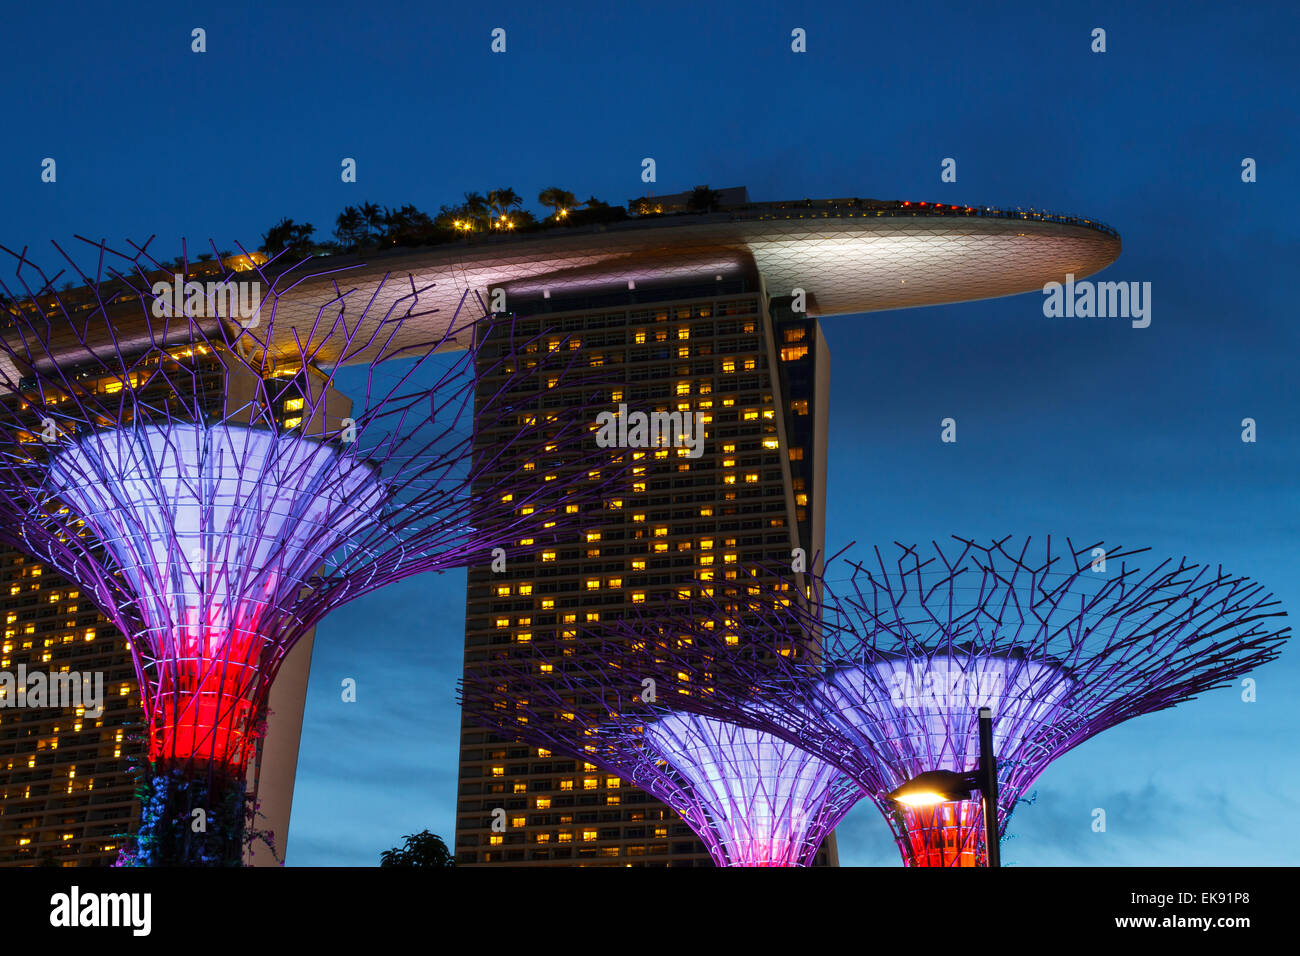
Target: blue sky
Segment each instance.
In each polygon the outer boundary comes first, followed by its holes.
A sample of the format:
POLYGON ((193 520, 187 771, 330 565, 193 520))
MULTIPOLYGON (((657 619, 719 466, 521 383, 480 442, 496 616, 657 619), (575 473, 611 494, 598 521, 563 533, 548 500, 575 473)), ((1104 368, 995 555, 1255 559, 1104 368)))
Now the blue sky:
MULTIPOLYGON (((1045 208, 1107 221, 1123 235, 1124 253, 1105 278, 1152 282, 1152 324, 1042 317, 1040 296, 824 320, 832 354, 828 519, 845 544, 1047 533, 1151 547, 1160 555, 1185 555, 1261 579, 1291 608, 1300 607, 1296 478, 1300 452, 1293 289, 1297 241, 1296 9, 1288 4, 1000 4, 716 3, 497 5, 345 4, 327 1, 299 11, 257 5, 41 4, 5 11, 6 150, 0 151, 0 243, 55 262, 47 243, 81 234, 116 242, 153 235, 173 255, 180 241, 254 244, 281 215, 312 222, 326 235, 341 207, 366 200, 433 210, 469 191, 511 185, 528 200, 551 184, 616 203, 641 194, 640 159, 657 159, 659 192, 746 184, 755 199, 867 196, 1045 208), (939 443, 939 420, 958 419, 957 445, 939 443), (939 183, 940 159, 958 159, 958 183, 939 183), (358 184, 340 183, 341 158, 358 159, 358 184), (190 29, 206 28, 209 53, 190 53, 190 29), (490 29, 507 28, 507 53, 489 53, 490 29), (1106 28, 1108 52, 1090 53, 1089 32, 1106 28), (792 28, 807 30, 808 53, 790 53, 792 28), (40 182, 42 158, 57 159, 58 183, 40 182), (1241 183, 1242 158, 1258 160, 1258 183, 1241 183), (1258 442, 1240 441, 1242 418, 1257 419, 1258 442)), ((1022 864, 1290 864, 1300 851, 1292 819, 1299 796, 1295 652, 1259 673, 1259 702, 1243 705, 1231 689, 1112 730, 1059 761, 1040 779, 1038 803, 1018 810, 1004 860, 1022 864), (1089 830, 1092 808, 1108 809, 1107 833, 1089 830)), ((455 573, 405 581, 338 612, 318 634, 288 854, 293 864, 371 864, 406 832, 453 832, 464 579, 455 573), (358 703, 343 705, 336 690, 343 676, 358 678, 358 703)), ((875 810, 861 806, 839 831, 842 862, 893 866, 897 858, 875 810)))

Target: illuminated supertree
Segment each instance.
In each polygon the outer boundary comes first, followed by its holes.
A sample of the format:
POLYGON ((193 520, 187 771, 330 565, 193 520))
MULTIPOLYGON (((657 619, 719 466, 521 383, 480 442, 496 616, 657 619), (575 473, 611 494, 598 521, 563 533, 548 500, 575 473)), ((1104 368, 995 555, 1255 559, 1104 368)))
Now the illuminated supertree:
POLYGON ((1054 554, 1049 539, 1038 557, 1005 539, 986 546, 956 538, 957 544, 923 559, 916 548, 903 546, 891 569, 877 550, 873 565, 854 563, 847 585, 831 588, 821 579, 808 592, 821 598, 802 602, 757 578, 706 590, 677 605, 609 624, 600 653, 632 679, 656 679, 662 699, 678 709, 750 727, 793 743, 847 772, 887 818, 906 865, 979 865, 988 859, 981 801, 971 787, 979 752, 978 711, 992 710, 999 835, 1021 796, 1053 760, 1102 731, 1131 718, 1164 709, 1228 682, 1275 658, 1290 629, 1275 626, 1285 613, 1261 585, 1212 567, 1168 560, 1143 569, 1129 564, 1134 553, 1091 547, 1054 554))
POLYGON ((238 864, 244 849, 247 763, 263 727, 269 686, 294 643, 336 607, 400 578, 491 560, 556 541, 601 504, 600 450, 583 451, 588 428, 578 407, 537 419, 537 369, 569 374, 561 350, 515 361, 532 343, 516 341, 509 317, 486 317, 467 295, 453 316, 421 308, 421 291, 410 278, 395 279, 358 301, 338 276, 252 254, 161 268, 141 246, 126 256, 92 243, 98 264, 84 272, 65 254, 81 285, 69 292, 53 292, 53 280, 16 253, 15 277, 0 283, 0 536, 73 581, 130 640, 147 728, 151 772, 143 786, 138 860, 155 864, 238 864), (582 478, 535 483, 509 497, 474 493, 475 482, 505 454, 521 455, 545 475, 562 460, 582 478), (477 385, 476 370, 511 372, 491 394, 477 385), (312 302, 297 287, 309 280, 330 291, 312 302), (206 831, 190 825, 201 808, 206 831))
POLYGON ((725 721, 663 708, 645 700, 640 685, 623 695, 606 681, 622 677, 595 662, 562 657, 552 661, 533 649, 528 655, 497 659, 489 669, 465 677, 461 683, 461 704, 467 716, 505 738, 582 760, 631 783, 668 805, 696 833, 717 866, 811 866, 823 840, 863 794, 846 776, 827 763, 777 737, 725 721))

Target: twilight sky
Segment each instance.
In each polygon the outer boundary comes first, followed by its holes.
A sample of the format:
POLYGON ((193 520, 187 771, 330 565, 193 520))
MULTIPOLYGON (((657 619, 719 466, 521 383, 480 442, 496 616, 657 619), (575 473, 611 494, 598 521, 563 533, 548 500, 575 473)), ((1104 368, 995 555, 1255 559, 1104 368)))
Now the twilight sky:
MULTIPOLYGON (((1259 578, 1292 610, 1300 608, 1300 419, 1294 367, 1300 344, 1293 304, 1300 178, 1294 5, 1092 3, 1052 12, 1044 4, 656 3, 651 5, 347 3, 324 0, 311 6, 35 3, 5 10, 6 149, 0 151, 0 243, 54 264, 51 238, 157 239, 174 256, 181 240, 253 247, 280 216, 313 222, 324 239, 341 207, 366 201, 434 210, 470 191, 511 185, 529 202, 551 184, 618 204, 646 192, 747 185, 753 199, 858 196, 1045 208, 1105 221, 1122 233, 1125 251, 1103 278, 1152 283, 1152 326, 1142 330, 1116 319, 1045 319, 1039 293, 986 302, 824 320, 832 352, 828 518, 839 545, 1046 533, 1151 548, 1259 578), (939 419, 957 418, 958 444, 939 443, 939 419), (341 158, 357 158, 359 183, 340 183, 341 158), (658 184, 640 183, 640 160, 657 159, 658 184), (208 53, 190 53, 191 28, 206 28, 208 53), (1106 28, 1108 53, 1089 52, 1092 28, 1106 28), (488 51, 492 28, 507 29, 507 53, 488 51), (939 182, 942 158, 957 159, 957 183, 939 182), (58 183, 40 182, 42 158, 57 159, 58 183), (807 54, 789 51, 793 28, 807 30, 807 54), (1242 158, 1258 161, 1258 183, 1241 182, 1242 158), (1258 442, 1240 441, 1244 417, 1257 420, 1258 442)), ((1039 780, 1037 802, 1016 812, 1005 864, 1291 864, 1300 850, 1292 819, 1300 808, 1296 653, 1258 672, 1259 702, 1245 705, 1231 688, 1109 731, 1060 760, 1039 780), (1094 807, 1107 809, 1107 833, 1090 831, 1094 807)), ((338 612, 318 632, 289 845, 291 865, 371 865, 404 835, 427 827, 452 839, 465 576, 451 574, 404 581, 338 612), (339 701, 342 678, 358 679, 358 703, 339 701)), ((895 866, 898 857, 874 808, 859 805, 838 832, 842 863, 895 866)))

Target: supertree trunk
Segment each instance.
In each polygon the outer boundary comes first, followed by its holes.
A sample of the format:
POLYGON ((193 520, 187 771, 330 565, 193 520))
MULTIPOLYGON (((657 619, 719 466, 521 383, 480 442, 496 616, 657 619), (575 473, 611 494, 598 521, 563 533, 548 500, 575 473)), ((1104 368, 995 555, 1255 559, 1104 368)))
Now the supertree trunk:
POLYGON ((978 867, 987 865, 987 851, 982 804, 978 801, 951 801, 928 806, 904 808, 892 811, 891 821, 904 864, 910 867, 978 867))
POLYGON ((122 861, 132 865, 156 867, 231 867, 243 865, 249 802, 244 775, 229 767, 211 764, 203 765, 190 761, 178 763, 163 761, 151 764, 137 792, 141 802, 141 823, 136 835, 134 853, 125 855, 122 861))

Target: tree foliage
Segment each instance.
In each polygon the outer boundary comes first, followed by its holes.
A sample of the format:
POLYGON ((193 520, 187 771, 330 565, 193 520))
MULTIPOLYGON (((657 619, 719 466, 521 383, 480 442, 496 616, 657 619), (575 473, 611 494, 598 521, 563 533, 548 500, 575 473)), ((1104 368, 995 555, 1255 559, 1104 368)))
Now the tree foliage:
POLYGON ((454 860, 447 846, 440 836, 425 829, 419 833, 405 836, 403 847, 385 850, 381 856, 380 867, 437 867, 442 868, 454 866, 454 860))

